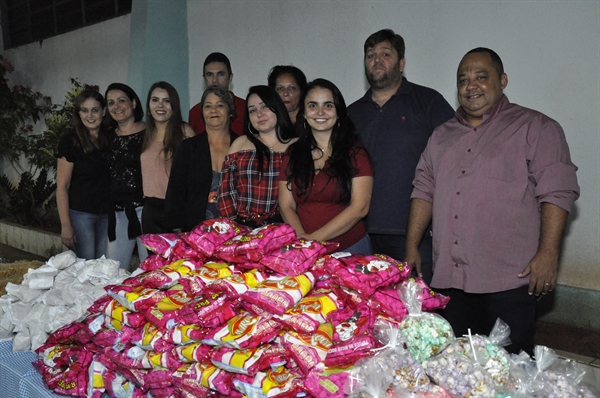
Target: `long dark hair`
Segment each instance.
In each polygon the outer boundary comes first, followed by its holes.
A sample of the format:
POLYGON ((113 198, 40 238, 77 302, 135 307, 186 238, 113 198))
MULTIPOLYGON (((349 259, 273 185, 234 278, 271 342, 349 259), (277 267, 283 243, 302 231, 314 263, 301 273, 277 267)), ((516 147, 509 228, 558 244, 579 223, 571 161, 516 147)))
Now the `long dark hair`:
MULTIPOLYGON (((250 96, 254 94, 258 95, 262 102, 277 116, 276 133, 277 139, 282 143, 286 143, 296 136, 292 123, 284 103, 275 90, 267 86, 260 85, 250 87, 246 100, 246 105, 250 96)), ((245 133, 248 138, 256 147, 256 157, 258 161, 258 171, 262 172, 265 161, 270 162, 270 152, 266 145, 258 138, 259 132, 254 130, 251 124, 247 105, 244 114, 245 133)))
MULTIPOLYGON (((120 83, 113 83, 108 86, 105 92, 105 99, 108 93, 113 90, 118 90, 123 91, 132 102, 132 104, 135 100, 136 105, 134 109, 133 108, 135 122, 138 122, 142 120, 144 116, 144 112, 142 107, 142 103, 138 96, 132 88, 124 84, 120 83)), ((116 128, 117 122, 111 117, 108 111, 105 116, 105 124, 116 128)))
MULTIPOLYGON (((75 98, 72 117, 72 121, 75 132, 84 153, 89 153, 97 149, 104 152, 108 147, 108 141, 107 132, 101 123, 98 134, 98 138, 96 143, 93 142, 89 131, 82 122, 80 114, 82 104, 90 98, 96 100, 101 106, 102 110, 106 110, 107 104, 104 97, 98 92, 91 90, 84 90, 75 98)), ((102 121, 102 115, 98 116, 102 121)))
POLYGON ((323 88, 331 91, 338 119, 338 123, 333 127, 330 139, 332 151, 329 161, 330 166, 322 171, 326 173, 330 181, 334 178, 337 182, 340 198, 339 203, 345 204, 350 202, 351 196, 352 180, 357 172, 352 161, 356 152, 364 149, 359 139, 354 126, 347 114, 347 108, 343 97, 336 85, 326 79, 316 79, 308 84, 306 91, 303 95, 298 117, 297 127, 299 134, 299 140, 290 146, 288 150, 290 158, 286 172, 288 189, 295 183, 297 194, 301 197, 309 194, 311 190, 315 172, 314 161, 312 153, 318 146, 313 134, 312 129, 307 123, 305 117, 305 99, 309 92, 316 88, 323 88))
POLYGON ((161 80, 152 85, 148 93, 146 104, 147 115, 146 118, 146 126, 142 149, 143 153, 151 144, 156 131, 156 124, 150 110, 150 102, 153 91, 158 88, 163 89, 168 93, 172 110, 172 114, 167 123, 165 134, 163 141, 163 151, 165 160, 170 160, 173 156, 178 146, 184 138, 183 123, 181 112, 179 95, 174 87, 170 84, 161 80))

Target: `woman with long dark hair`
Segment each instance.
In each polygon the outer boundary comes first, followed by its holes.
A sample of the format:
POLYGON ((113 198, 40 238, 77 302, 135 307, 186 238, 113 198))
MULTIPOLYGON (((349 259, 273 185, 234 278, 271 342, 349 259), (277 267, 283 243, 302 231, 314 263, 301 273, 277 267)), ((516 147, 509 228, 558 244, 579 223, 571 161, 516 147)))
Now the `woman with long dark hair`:
POLYGON ((149 90, 146 105, 146 124, 145 135, 142 147, 141 161, 142 179, 143 177, 144 206, 142 214, 142 232, 155 234, 169 232, 168 221, 165 216, 165 199, 173 158, 182 141, 195 135, 191 126, 182 120, 179 96, 175 88, 167 82, 161 81, 153 84, 149 90))
POLYGON ((279 203, 283 220, 294 228, 298 236, 316 240, 340 242, 339 250, 368 254, 372 251, 363 218, 368 214, 373 184, 373 173, 368 154, 360 141, 348 116, 344 99, 338 88, 328 80, 316 79, 308 85, 299 115, 302 124, 299 124, 300 138, 288 149, 289 157, 284 161, 279 184, 279 203))
POLYGON ((266 86, 252 86, 246 99, 245 125, 246 133, 234 141, 224 162, 221 177, 221 182, 218 195, 220 215, 235 220, 240 223, 254 227, 281 220, 277 203, 278 191, 278 178, 283 156, 287 148, 294 140, 295 133, 286 108, 278 94, 272 89, 266 86))
POLYGON ((141 234, 141 216, 144 202, 140 158, 144 136, 145 124, 142 119, 144 115, 142 104, 134 90, 122 83, 114 83, 108 86, 105 96, 110 117, 105 118, 110 127, 109 134, 109 150, 108 157, 110 181, 110 203, 109 216, 107 258, 120 261, 120 268, 129 269, 132 255, 136 244, 140 260, 144 260, 147 255, 147 250, 138 238, 141 234))
POLYGON ((85 90, 75 98, 72 120, 74 130, 61 138, 58 146, 57 179, 57 206, 61 223, 61 239, 64 245, 75 251, 77 257, 85 259, 96 259, 106 254, 108 215, 108 167, 106 159, 108 144, 107 132, 101 125, 107 106, 104 97, 96 91, 85 90))

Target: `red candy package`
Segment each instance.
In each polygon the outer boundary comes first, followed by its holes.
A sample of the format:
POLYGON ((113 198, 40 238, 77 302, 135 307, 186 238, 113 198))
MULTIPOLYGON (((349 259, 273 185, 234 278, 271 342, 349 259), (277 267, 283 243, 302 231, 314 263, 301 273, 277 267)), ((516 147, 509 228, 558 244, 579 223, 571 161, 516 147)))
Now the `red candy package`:
POLYGON ((266 255, 260 259, 260 264, 282 275, 292 276, 296 276, 306 272, 314 263, 314 262, 327 251, 326 246, 320 242, 302 239, 297 239, 266 255))
POLYGON ((177 234, 169 233, 162 234, 151 234, 141 235, 139 238, 140 240, 148 250, 165 258, 169 258, 171 255, 171 251, 173 247, 181 238, 177 234))
POLYGON ((283 337, 283 345, 289 352, 291 356, 305 375, 316 365, 323 362, 332 344, 332 339, 333 329, 330 323, 321 324, 315 333, 303 334, 292 331, 287 332, 283 337))
POLYGON ((225 347, 217 348, 210 353, 210 360, 216 366, 231 373, 242 374, 253 376, 259 371, 268 369, 272 365, 285 362, 288 357, 287 351, 282 347, 275 345, 266 344, 257 348, 241 350, 237 350, 225 347))
POLYGON ((183 290, 179 290, 180 286, 176 285, 173 289, 177 292, 166 297, 152 307, 146 309, 143 314, 145 319, 159 328, 163 330, 174 325, 179 316, 179 310, 183 308, 192 298, 183 290))
POLYGON ((202 255, 209 257, 213 255, 218 247, 223 243, 231 239, 235 236, 240 235, 249 229, 240 226, 225 218, 207 220, 200 224, 187 234, 182 237, 189 245, 202 255))
POLYGON ((365 303, 354 306, 350 306, 340 310, 334 311, 328 314, 327 319, 333 326, 334 330, 333 335, 333 342, 343 342, 351 340, 353 338, 364 334, 367 330, 372 329, 374 322, 374 314, 370 306, 365 303))
POLYGON ((284 314, 276 317, 286 328, 302 333, 311 333, 315 332, 319 325, 326 322, 327 315, 333 311, 338 310, 339 306, 337 297, 334 293, 330 292, 326 294, 313 295, 305 297, 298 302, 295 306, 290 309, 284 314))
POLYGON ((332 277, 336 283, 340 285, 356 291, 367 297, 372 295, 377 288, 387 286, 407 279, 411 272, 411 268, 407 263, 403 263, 384 255, 367 256, 359 254, 353 254, 340 252, 327 257, 327 268, 332 270, 332 277))
POLYGON ((230 299, 226 294, 220 293, 213 293, 211 294, 203 294, 196 297, 181 308, 178 315, 177 322, 181 324, 195 324, 207 328, 213 328, 221 325, 230 319, 235 315, 235 300, 230 299))
POLYGON ((233 317, 223 327, 212 330, 206 337, 203 342, 210 345, 218 345, 236 349, 240 349, 255 348, 262 344, 270 341, 277 336, 282 327, 281 324, 273 319, 256 316, 245 313, 233 317))
POLYGON ((188 232, 185 232, 180 235, 181 239, 174 245, 172 249, 172 253, 171 257, 177 259, 192 259, 203 260, 207 258, 199 253, 187 243, 186 238, 189 234, 188 232))
POLYGON ((133 312, 128 310, 117 301, 113 299, 111 299, 104 308, 103 313, 114 319, 131 327, 136 328, 144 325, 146 321, 141 313, 133 312))
POLYGON ((293 307, 298 302, 312 289, 314 282, 314 277, 309 271, 307 273, 293 277, 271 277, 261 283, 256 287, 243 294, 242 299, 254 304, 268 312, 275 314, 282 315, 289 309, 293 307))
POLYGON ((87 396, 88 380, 89 382, 88 368, 93 356, 88 357, 90 358, 85 358, 88 362, 84 362, 84 358, 80 357, 81 361, 73 362, 69 368, 57 370, 46 365, 39 359, 32 364, 41 375, 48 388, 53 390, 56 394, 83 397, 87 396))
POLYGON ((129 343, 134 344, 139 347, 146 350, 152 350, 156 352, 165 352, 170 350, 173 346, 165 339, 163 339, 164 332, 151 323, 146 323, 144 326, 133 331, 128 339, 121 339, 122 344, 129 343))

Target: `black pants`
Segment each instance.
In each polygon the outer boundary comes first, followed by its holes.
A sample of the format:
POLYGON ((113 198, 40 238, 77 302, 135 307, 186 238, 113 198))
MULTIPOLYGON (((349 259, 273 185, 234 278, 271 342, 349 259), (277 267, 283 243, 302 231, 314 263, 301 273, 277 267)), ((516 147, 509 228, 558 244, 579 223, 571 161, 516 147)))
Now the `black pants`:
POLYGON ((144 204, 144 208, 142 212, 142 232, 145 234, 157 234, 171 232, 166 226, 165 207, 165 201, 162 199, 151 197, 147 197, 144 204))
MULTIPOLYGON (((405 255, 405 243, 406 235, 400 235, 369 234, 371 240, 371 244, 373 249, 373 253, 380 254, 384 254, 393 258, 399 261, 404 261, 405 255)), ((433 273, 432 246, 432 238, 430 234, 426 233, 423 238, 419 247, 419 252, 421 257, 423 280, 429 285, 431 281, 433 273)))
POLYGON ((452 326, 457 338, 467 334, 470 327, 472 334, 489 335, 498 317, 507 324, 511 330, 510 338, 513 343, 505 349, 510 353, 519 353, 522 349, 532 356, 534 344, 536 297, 528 295, 528 284, 518 288, 502 292, 482 294, 467 293, 458 289, 434 289, 439 293, 449 296, 450 300, 446 308, 442 311, 442 315, 447 319, 452 326))

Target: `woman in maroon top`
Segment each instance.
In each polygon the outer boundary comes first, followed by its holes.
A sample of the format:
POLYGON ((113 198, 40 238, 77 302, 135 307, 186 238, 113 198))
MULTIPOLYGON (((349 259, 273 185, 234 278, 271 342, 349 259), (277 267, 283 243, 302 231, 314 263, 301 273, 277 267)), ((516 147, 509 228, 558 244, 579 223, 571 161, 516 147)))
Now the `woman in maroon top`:
POLYGON ((281 214, 285 222, 294 228, 298 236, 316 240, 340 242, 339 250, 367 254, 371 254, 371 246, 363 221, 369 210, 373 183, 373 173, 367 152, 360 142, 353 125, 347 115, 345 102, 338 88, 332 83, 324 79, 316 79, 308 85, 299 115, 299 140, 288 149, 289 157, 283 160, 279 186, 279 202, 281 214))

